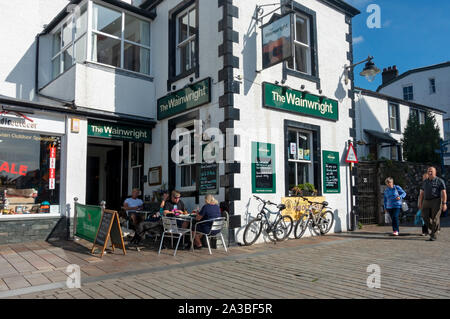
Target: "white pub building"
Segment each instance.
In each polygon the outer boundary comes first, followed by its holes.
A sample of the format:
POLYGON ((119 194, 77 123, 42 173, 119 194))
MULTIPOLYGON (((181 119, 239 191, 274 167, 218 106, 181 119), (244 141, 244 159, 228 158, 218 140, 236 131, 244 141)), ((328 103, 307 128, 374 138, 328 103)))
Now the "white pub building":
POLYGON ((50 235, 57 223, 73 216, 73 198, 78 197, 80 203, 97 205, 104 199, 108 208, 120 209, 121 203, 135 187, 141 188, 145 201, 151 201, 160 189, 179 190, 189 210, 204 205, 204 195, 211 193, 228 207, 232 220, 231 240, 241 243, 244 224, 258 213, 258 204, 253 194, 279 204, 295 186, 309 184, 331 204, 335 217, 333 232, 346 231, 349 227, 352 205, 350 177, 345 158, 349 141, 356 142, 356 122, 352 71, 349 82, 345 81, 345 67, 353 64, 352 35, 352 19, 360 11, 340 0, 303 0, 274 2, 270 0, 150 0, 137 2, 112 0, 55 1, 29 0, 19 4, 1 3, 3 29, 19 19, 30 21, 29 25, 2 34, 0 40, 10 45, 0 67, 0 164, 7 162, 9 167, 0 171, 0 188, 10 202, 0 219, 0 243, 32 240, 50 235), (334 158, 337 169, 333 179, 329 180, 325 163, 334 158), (55 179, 54 187, 50 187, 49 179, 55 179))

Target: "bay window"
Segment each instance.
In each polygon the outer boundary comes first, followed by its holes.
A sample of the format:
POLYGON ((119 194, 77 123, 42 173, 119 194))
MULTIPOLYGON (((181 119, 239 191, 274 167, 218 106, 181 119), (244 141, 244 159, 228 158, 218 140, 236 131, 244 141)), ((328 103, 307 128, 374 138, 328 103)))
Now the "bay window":
POLYGON ((98 63, 147 75, 150 75, 150 23, 118 8, 114 9, 98 4, 93 1, 88 1, 79 9, 75 9, 74 13, 66 19, 58 29, 53 32, 52 79, 70 68, 75 63, 81 63, 86 61, 98 63))

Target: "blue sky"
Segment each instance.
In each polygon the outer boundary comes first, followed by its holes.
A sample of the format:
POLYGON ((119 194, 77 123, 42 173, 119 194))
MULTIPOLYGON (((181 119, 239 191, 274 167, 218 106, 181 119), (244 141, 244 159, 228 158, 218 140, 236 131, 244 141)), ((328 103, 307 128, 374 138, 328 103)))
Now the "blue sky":
MULTIPOLYGON (((386 67, 396 65, 401 74, 411 69, 450 61, 450 17, 450 0, 434 0, 430 1, 416 0, 345 0, 350 4, 359 9, 362 13, 353 19, 354 63, 358 62, 370 56, 374 56, 374 62, 381 70, 386 67), (368 13, 367 9, 370 4, 377 4, 381 10, 381 28, 369 29, 366 21, 373 12, 368 13)), ((355 67, 355 85, 364 88, 375 90, 381 83, 381 74, 378 75, 372 84, 358 74, 362 71, 363 65, 355 67)))

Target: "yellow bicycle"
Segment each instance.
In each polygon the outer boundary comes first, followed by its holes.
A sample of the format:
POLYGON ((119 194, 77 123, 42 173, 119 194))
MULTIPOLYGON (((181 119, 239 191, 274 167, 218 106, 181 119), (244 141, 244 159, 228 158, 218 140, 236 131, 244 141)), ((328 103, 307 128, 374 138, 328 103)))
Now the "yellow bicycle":
POLYGON ((304 197, 300 197, 309 203, 309 207, 306 209, 306 213, 302 214, 296 224, 294 230, 294 235, 296 239, 300 239, 304 234, 307 228, 310 228, 311 232, 319 236, 327 234, 331 229, 333 225, 334 221, 334 215, 332 211, 326 209, 329 209, 328 202, 325 201, 320 203, 318 202, 312 202, 304 197))

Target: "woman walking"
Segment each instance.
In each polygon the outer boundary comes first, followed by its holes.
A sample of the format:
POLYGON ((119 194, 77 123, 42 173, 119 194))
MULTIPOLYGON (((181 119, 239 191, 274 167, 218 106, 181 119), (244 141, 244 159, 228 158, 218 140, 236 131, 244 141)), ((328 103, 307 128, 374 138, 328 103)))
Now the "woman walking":
POLYGON ((402 205, 402 199, 406 198, 406 193, 400 186, 394 185, 394 181, 392 177, 388 177, 385 181, 386 185, 388 186, 384 193, 384 203, 385 213, 389 213, 392 220, 393 234, 395 236, 399 236, 399 218, 402 205))

